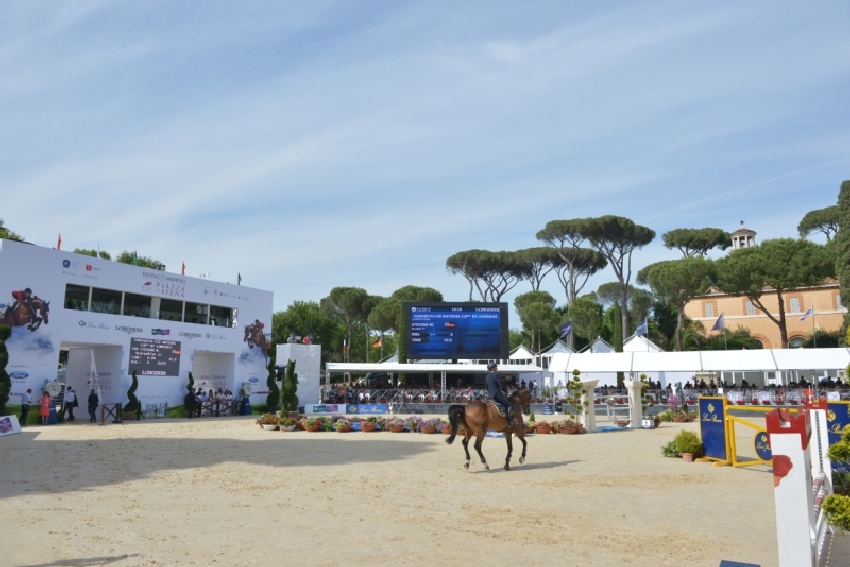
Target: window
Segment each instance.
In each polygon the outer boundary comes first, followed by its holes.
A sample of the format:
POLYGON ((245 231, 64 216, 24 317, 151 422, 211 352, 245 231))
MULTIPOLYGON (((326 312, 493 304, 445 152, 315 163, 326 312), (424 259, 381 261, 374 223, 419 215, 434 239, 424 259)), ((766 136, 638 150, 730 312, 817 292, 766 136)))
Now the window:
POLYGON ((146 318, 150 317, 151 309, 151 297, 129 293, 125 293, 124 301, 123 314, 129 316, 142 317, 146 318))
POLYGON ((95 313, 112 314, 116 315, 120 313, 122 297, 122 292, 120 291, 96 288, 92 288, 91 293, 91 304, 90 311, 95 313))
POLYGON ((202 324, 208 324, 209 306, 205 304, 201 304, 186 302, 185 307, 184 322, 188 322, 202 324))
POLYGON ((746 300, 745 305, 746 311, 746 315, 751 316, 752 316, 756 315, 756 311, 754 303, 750 300, 746 300))
POLYGON ((236 320, 236 309, 234 308, 210 305, 210 324, 212 325, 231 328, 236 320))
POLYGON ((789 340, 789 348, 794 348, 794 349, 803 347, 804 338, 802 337, 794 337, 789 340))
POLYGON ((790 309, 790 313, 799 313, 801 312, 800 307, 800 302, 799 298, 791 298, 789 299, 790 309))
POLYGON ((64 303, 64 308, 82 311, 88 311, 89 303, 89 296, 90 288, 72 284, 66 284, 64 303))
POLYGON ((709 303, 705 303, 705 316, 709 318, 714 317, 714 313, 713 304, 709 303))
POLYGON ((841 299, 840 295, 836 295, 836 306, 838 311, 843 311, 844 309, 841 299))
POLYGON ((164 299, 160 299, 159 319, 163 320, 182 321, 183 317, 183 303, 179 301, 164 299))

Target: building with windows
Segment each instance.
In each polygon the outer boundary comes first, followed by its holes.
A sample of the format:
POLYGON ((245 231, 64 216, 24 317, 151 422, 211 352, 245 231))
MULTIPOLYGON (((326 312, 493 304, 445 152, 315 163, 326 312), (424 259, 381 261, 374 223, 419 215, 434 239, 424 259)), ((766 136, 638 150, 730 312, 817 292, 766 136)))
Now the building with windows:
POLYGON ((273 303, 273 292, 185 276, 7 240, 0 240, 0 323, 11 326, 12 336, 5 342, 9 351, 7 370, 12 378, 11 400, 13 404, 28 387, 39 393, 47 382, 57 381, 57 369, 63 362, 66 383, 81 392, 97 389, 102 403, 124 403, 135 370, 139 383, 136 394, 142 403, 181 405, 192 372, 196 387, 230 389, 236 396, 245 384, 252 384, 257 403, 263 402, 267 371, 265 350, 269 343, 273 303))
MULTIPOLYGON (((784 292, 783 297, 789 343, 789 348, 800 348, 806 338, 812 335, 814 330, 832 332, 840 331, 847 308, 841 304, 838 281, 830 281, 818 286, 798 288, 784 292), (813 313, 801 319, 811 307, 813 313)), ((718 317, 723 314, 727 331, 735 330, 739 326, 749 329, 752 335, 759 340, 764 348, 783 348, 778 325, 759 309, 746 297, 729 295, 713 289, 709 294, 692 300, 685 306, 685 316, 693 320, 702 322, 707 332, 711 329, 718 317)), ((743 227, 732 233, 733 250, 755 246, 755 232, 743 227)), ((770 289, 766 289, 760 300, 775 318, 779 318, 778 295, 770 289)))

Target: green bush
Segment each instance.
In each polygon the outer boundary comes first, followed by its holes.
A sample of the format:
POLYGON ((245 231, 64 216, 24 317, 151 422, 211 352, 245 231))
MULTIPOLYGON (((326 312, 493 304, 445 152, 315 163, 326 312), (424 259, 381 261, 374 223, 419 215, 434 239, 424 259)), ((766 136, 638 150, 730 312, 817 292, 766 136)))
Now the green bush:
POLYGON ((280 389, 276 383, 277 374, 276 361, 276 346, 274 344, 267 350, 268 364, 268 375, 267 380, 268 392, 266 400, 266 405, 270 413, 273 408, 277 408, 280 401, 280 389))
MULTIPOLYGON (((826 516, 826 520, 829 524, 840 528, 842 532, 850 531, 850 496, 846 495, 833 494, 828 496, 823 503, 823 509, 826 516)), ((840 462, 846 465, 850 458, 850 426, 845 426, 842 432, 841 440, 833 444, 829 449, 829 455, 830 459, 840 462)), ((838 475, 834 475, 833 482, 833 486, 842 486, 842 481, 846 483, 846 478, 842 478, 838 475)))
POLYGON ((297 392, 298 380, 295 370, 296 362, 290 359, 286 363, 285 371, 282 383, 281 396, 281 406, 283 411, 296 411, 298 402, 297 392))
POLYGON ((137 371, 133 371, 132 376, 132 382, 130 387, 127 392, 128 403, 123 407, 123 411, 132 411, 137 413, 141 411, 141 405, 134 392, 138 389, 137 371))
POLYGON ((684 430, 678 433, 674 439, 676 450, 681 454, 688 453, 695 454, 700 452, 702 444, 700 438, 694 433, 690 431, 684 430))
POLYGON ((661 452, 662 456, 667 457, 680 457, 681 455, 676 448, 676 444, 675 440, 671 440, 665 445, 661 446, 661 452))
POLYGON ((4 342, 11 334, 11 328, 5 325, 0 325, 0 415, 5 414, 11 388, 11 378, 5 369, 9 359, 8 352, 4 342))

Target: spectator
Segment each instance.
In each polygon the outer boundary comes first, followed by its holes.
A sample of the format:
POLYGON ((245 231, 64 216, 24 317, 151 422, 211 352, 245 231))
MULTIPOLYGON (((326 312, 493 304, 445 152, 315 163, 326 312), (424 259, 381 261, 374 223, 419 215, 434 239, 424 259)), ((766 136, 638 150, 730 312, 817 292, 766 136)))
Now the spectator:
POLYGON ((76 393, 74 392, 72 387, 68 386, 64 396, 63 418, 66 412, 69 416, 68 421, 72 422, 75 420, 74 413, 74 409, 78 403, 76 397, 76 393))
POLYGON ((90 419, 90 423, 96 423, 96 411, 99 404, 99 399, 96 393, 95 389, 91 389, 90 394, 88 398, 88 408, 90 419))
POLYGON ((48 418, 50 413, 50 409, 52 402, 49 393, 45 391, 41 399, 40 406, 40 412, 39 412, 41 424, 46 426, 48 423, 48 418))
POLYGON ((32 395, 31 397, 32 389, 28 389, 23 393, 21 395, 21 412, 20 425, 23 427, 26 423, 30 406, 32 401, 32 395))
POLYGON ((190 418, 194 418, 196 409, 195 406, 195 394, 193 390, 189 389, 187 393, 184 397, 184 408, 186 415, 190 418))

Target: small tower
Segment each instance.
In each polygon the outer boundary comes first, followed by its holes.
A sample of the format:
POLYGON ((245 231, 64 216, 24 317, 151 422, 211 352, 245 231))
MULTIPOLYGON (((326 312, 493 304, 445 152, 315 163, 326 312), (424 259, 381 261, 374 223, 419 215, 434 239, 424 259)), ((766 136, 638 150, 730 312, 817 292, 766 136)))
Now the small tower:
POLYGON ((744 228, 744 221, 740 220, 741 227, 731 234, 732 242, 732 249, 737 250, 745 248, 750 248, 755 246, 755 238, 756 232, 748 229, 744 228))

